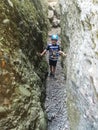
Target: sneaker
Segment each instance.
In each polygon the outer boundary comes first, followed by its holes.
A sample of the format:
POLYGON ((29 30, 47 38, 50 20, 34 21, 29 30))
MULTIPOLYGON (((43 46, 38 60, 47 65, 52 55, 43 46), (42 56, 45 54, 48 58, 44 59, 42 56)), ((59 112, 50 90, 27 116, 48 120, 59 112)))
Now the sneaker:
POLYGON ((57 77, 56 79, 55 74, 52 74, 53 79, 56 80, 57 80, 57 77))
POLYGON ((52 74, 53 79, 55 76, 55 74, 52 74))
POLYGON ((49 76, 52 77, 53 74, 52 73, 51 71, 49 76))

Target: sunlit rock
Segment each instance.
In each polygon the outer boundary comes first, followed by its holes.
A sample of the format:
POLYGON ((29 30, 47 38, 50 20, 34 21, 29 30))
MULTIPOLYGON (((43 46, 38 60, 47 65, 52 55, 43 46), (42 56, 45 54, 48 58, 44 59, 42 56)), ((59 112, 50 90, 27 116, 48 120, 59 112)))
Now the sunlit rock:
POLYGON ((54 14, 53 10, 49 10, 48 13, 48 17, 51 21, 53 19, 54 15, 54 14))
POLYGON ((9 5, 12 7, 13 7, 13 4, 11 0, 7 0, 9 5))
POLYGON ((3 23, 6 24, 10 23, 10 20, 9 19, 5 19, 4 18, 3 23))
POLYGON ((68 108, 69 118, 71 129, 72 130, 97 130, 98 128, 98 119, 95 117, 98 117, 98 68, 98 38, 98 30, 97 32, 98 26, 98 8, 97 1, 85 0, 74 0, 76 1, 70 0, 60 0, 60 4, 62 16, 61 18, 62 38, 62 43, 65 48, 64 51, 67 52, 67 57, 65 63, 64 61, 65 66, 64 68, 67 79, 66 83, 67 89, 68 98, 67 103, 68 108))

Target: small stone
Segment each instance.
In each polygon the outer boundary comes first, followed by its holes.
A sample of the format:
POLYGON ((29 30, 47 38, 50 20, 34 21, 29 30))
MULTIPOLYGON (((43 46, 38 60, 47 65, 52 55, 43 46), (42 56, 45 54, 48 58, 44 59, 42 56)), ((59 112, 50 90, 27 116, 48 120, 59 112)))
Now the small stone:
POLYGON ((12 7, 13 7, 13 4, 11 0, 8 0, 8 4, 12 7))
POLYGON ((21 94, 25 96, 30 97, 31 93, 28 91, 30 90, 28 90, 22 86, 20 86, 19 89, 21 94))
POLYGON ((54 13, 52 10, 49 10, 48 13, 48 17, 50 20, 53 19, 54 13))
POLYGON ((54 18, 53 21, 52 25, 53 23, 53 27, 60 27, 60 20, 56 18, 54 18))
POLYGON ((30 89, 30 86, 26 84, 27 85, 24 85, 26 89, 30 89))
POLYGON ((0 118, 6 116, 7 114, 7 113, 6 109, 2 106, 0 108, 0 118))
POLYGON ((55 5, 56 7, 57 2, 50 2, 48 6, 48 9, 51 10, 55 10, 55 5))
POLYGON ((9 99, 5 98, 4 99, 3 105, 8 106, 10 105, 10 103, 9 99))
POLYGON ((15 103, 19 101, 19 99, 14 99, 13 102, 15 103))
POLYGON ((0 113, 2 113, 6 111, 4 107, 0 107, 0 113))
POLYGON ((4 19, 3 22, 3 24, 7 24, 11 21, 8 19, 4 19))

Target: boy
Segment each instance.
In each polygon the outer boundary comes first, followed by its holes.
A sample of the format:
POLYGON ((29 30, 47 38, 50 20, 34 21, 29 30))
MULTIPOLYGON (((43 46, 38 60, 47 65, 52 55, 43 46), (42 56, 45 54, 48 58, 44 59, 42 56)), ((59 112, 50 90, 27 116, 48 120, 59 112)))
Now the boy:
POLYGON ((49 44, 45 50, 39 55, 43 56, 48 50, 49 52, 49 58, 50 72, 50 76, 54 77, 55 75, 56 66, 59 55, 60 54, 64 55, 65 56, 67 55, 62 51, 60 49, 59 45, 57 43, 58 39, 58 35, 52 35, 51 38, 51 44, 49 44))

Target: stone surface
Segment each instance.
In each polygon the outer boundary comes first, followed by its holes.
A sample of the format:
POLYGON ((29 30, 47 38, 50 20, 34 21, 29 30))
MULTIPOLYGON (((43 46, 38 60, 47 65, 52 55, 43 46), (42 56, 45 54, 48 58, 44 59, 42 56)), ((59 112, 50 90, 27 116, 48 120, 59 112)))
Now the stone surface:
POLYGON ((53 10, 49 10, 48 13, 48 17, 50 21, 53 20, 54 14, 53 10))
POLYGON ((65 62, 64 61, 65 67, 65 72, 67 79, 66 83, 67 89, 67 93, 68 98, 67 103, 70 126, 71 130, 97 130, 98 128, 98 76, 98 29, 97 31, 98 25, 98 3, 97 1, 85 0, 60 0, 60 4, 62 16, 61 18, 62 36, 62 43, 65 49, 64 49, 67 53, 67 58, 65 62))
POLYGON ((56 28, 60 26, 60 10, 58 0, 54 0, 56 1, 48 1, 48 16, 50 23, 51 27, 56 27, 56 28))
POLYGON ((56 18, 54 18, 53 21, 52 25, 54 26, 52 27, 60 27, 60 20, 56 18))
POLYGON ((65 79, 63 71, 60 63, 61 62, 60 58, 57 65, 56 75, 55 73, 55 78, 51 77, 48 76, 47 80, 46 91, 46 97, 45 106, 48 118, 48 130, 69 130, 69 125, 67 112, 66 101, 66 96, 67 96, 66 94, 65 79))
POLYGON ((42 51, 45 45, 47 36, 47 29, 48 31, 47 22, 47 9, 45 8, 44 1, 28 0, 1 0, 0 3, 0 130, 46 130, 47 125, 46 120, 44 113, 43 107, 45 95, 45 77, 47 70, 47 66, 46 62, 44 58, 39 57, 38 53, 42 51))

